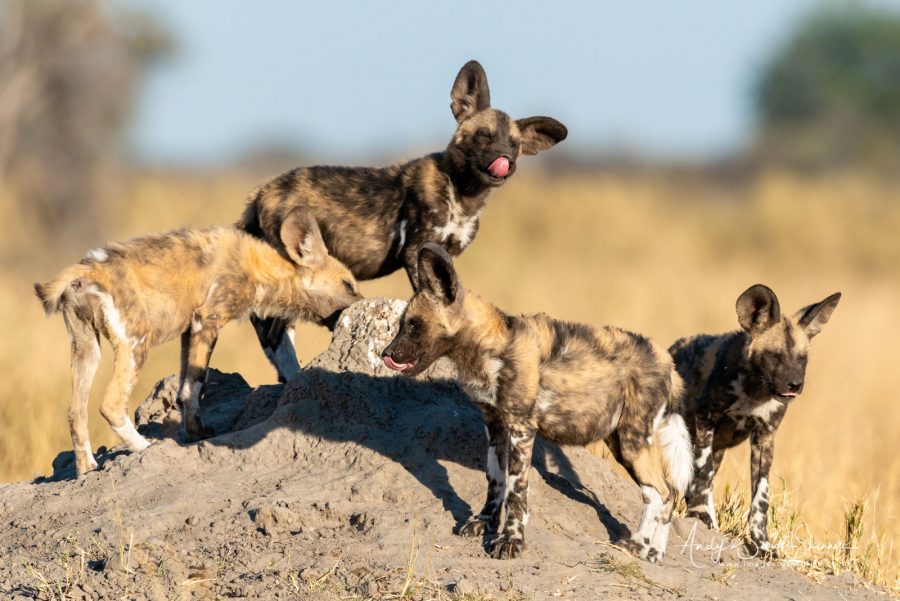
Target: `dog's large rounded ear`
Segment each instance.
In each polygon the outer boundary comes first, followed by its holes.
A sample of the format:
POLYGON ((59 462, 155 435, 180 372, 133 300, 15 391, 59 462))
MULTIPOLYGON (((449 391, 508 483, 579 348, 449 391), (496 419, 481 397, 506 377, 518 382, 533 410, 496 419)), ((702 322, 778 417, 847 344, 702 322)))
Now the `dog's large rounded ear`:
POLYGON ((775 293, 765 285, 758 284, 751 287, 741 294, 736 303, 736 309, 740 325, 746 331, 752 335, 767 329, 781 320, 780 306, 775 293))
POLYGON ((840 292, 833 294, 821 301, 805 307, 796 313, 794 316, 800 326, 804 328, 808 338, 812 338, 821 331, 822 327, 828 322, 833 312, 842 297, 840 292))
POLYGON ((310 266, 320 264, 328 254, 320 229, 312 213, 305 209, 295 207, 283 220, 280 231, 280 238, 289 257, 297 264, 303 266, 310 266))
POLYGON ((567 138, 567 129, 561 122, 549 117, 535 116, 517 120, 516 122, 521 134, 521 153, 527 155, 534 155, 553 146, 567 138))
POLYGON ((451 110, 456 120, 460 123, 476 112, 490 107, 490 93, 486 74, 482 66, 476 60, 471 60, 462 67, 458 74, 451 90, 451 110))
POLYGON ((432 298, 444 304, 449 305, 455 302, 460 296, 461 291, 457 274, 451 259, 445 250, 435 243, 427 243, 420 249, 418 257, 418 290, 432 298))

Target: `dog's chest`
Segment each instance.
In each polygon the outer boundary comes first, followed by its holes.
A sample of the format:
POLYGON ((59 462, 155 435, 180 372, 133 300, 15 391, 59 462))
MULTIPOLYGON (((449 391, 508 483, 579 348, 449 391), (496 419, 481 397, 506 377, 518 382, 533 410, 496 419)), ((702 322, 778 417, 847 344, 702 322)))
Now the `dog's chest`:
POLYGON ((433 231, 438 241, 452 254, 459 254, 472 242, 477 231, 481 208, 472 214, 468 213, 457 199, 452 184, 447 185, 447 202, 438 216, 433 231))
POLYGON ((757 423, 767 425, 777 424, 785 411, 785 404, 776 398, 761 400, 752 399, 743 392, 742 377, 738 376, 732 383, 730 391, 734 400, 724 411, 725 416, 733 421, 737 430, 745 430, 757 423))
POLYGON ((476 404, 494 407, 497 405, 497 389, 499 374, 504 365, 503 361, 498 358, 485 356, 482 361, 480 369, 475 373, 464 379, 464 389, 476 404))

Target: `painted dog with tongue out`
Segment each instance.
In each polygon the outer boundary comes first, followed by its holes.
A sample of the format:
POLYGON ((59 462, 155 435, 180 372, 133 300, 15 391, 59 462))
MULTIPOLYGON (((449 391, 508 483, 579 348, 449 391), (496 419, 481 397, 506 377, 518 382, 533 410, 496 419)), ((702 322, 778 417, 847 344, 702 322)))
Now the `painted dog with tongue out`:
POLYGON ((492 557, 517 557, 523 551, 527 509, 528 473, 536 434, 557 443, 585 445, 602 439, 640 487, 645 507, 638 528, 623 545, 651 562, 661 559, 666 547, 675 491, 683 492, 690 481, 693 461, 689 434, 679 412, 683 386, 666 349, 637 334, 612 327, 597 328, 555 320, 544 314, 511 316, 461 287, 449 256, 441 247, 427 243, 418 254, 418 289, 403 313, 398 333, 382 354, 385 365, 412 377, 443 355, 455 363, 461 383, 484 415, 488 439, 487 469, 488 493, 484 508, 460 527, 459 534, 474 536, 497 533, 505 509, 504 527, 489 545, 492 557))
MULTIPOLYGON (((427 242, 437 243, 453 256, 458 255, 473 241, 479 226, 479 217, 491 190, 501 185, 513 175, 520 155, 534 155, 567 138, 567 128, 552 118, 538 116, 515 120, 491 106, 487 77, 479 62, 470 61, 460 69, 451 91, 451 110, 459 126, 446 149, 405 163, 383 168, 320 166, 298 168, 276 177, 252 193, 238 227, 281 248, 279 233, 283 219, 299 206, 312 211, 330 254, 344 263, 358 280, 374 279, 403 268, 415 288, 418 251, 427 242)), ((264 351, 277 370, 280 381, 290 380, 300 371, 293 343, 293 330, 282 321, 251 318, 264 351)))
POLYGON ((746 290, 737 300, 736 309, 742 330, 722 335, 699 335, 678 340, 669 349, 687 389, 683 406, 684 418, 692 435, 695 454, 695 475, 687 494, 689 516, 698 518, 712 528, 718 528, 712 493, 712 481, 726 450, 750 438, 751 452, 751 507, 749 513, 749 550, 755 554, 775 555, 768 538, 767 513, 769 502, 768 476, 774 453, 774 437, 788 406, 803 391, 809 343, 829 319, 841 297, 839 292, 804 308, 791 316, 782 316, 777 297, 770 288, 758 283, 746 290))

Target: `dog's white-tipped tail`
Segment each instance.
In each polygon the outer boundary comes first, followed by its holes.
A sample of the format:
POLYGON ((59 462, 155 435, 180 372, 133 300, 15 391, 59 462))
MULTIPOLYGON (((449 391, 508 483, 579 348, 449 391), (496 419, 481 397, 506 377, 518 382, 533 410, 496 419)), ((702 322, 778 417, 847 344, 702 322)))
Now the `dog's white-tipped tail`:
POLYGON ((662 425, 658 430, 658 434, 664 460, 667 466, 671 482, 679 493, 684 494, 693 477, 693 468, 694 462, 691 438, 681 415, 673 412, 666 416, 662 425))

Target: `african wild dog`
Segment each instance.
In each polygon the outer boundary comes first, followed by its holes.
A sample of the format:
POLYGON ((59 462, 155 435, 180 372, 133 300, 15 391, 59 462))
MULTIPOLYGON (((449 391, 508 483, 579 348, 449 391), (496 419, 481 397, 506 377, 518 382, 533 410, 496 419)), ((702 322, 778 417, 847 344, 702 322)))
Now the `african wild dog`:
POLYGON ((778 300, 773 291, 758 283, 745 291, 737 300, 736 309, 741 330, 721 335, 698 335, 676 341, 669 350, 686 385, 686 394, 683 406, 685 420, 692 434, 696 459, 696 472, 687 495, 689 516, 696 517, 712 528, 718 528, 712 493, 712 481, 726 450, 750 437, 751 451, 751 506, 749 516, 749 549, 772 555, 767 529, 767 512, 769 504, 768 474, 773 458, 775 433, 789 405, 803 390, 809 342, 828 321, 841 297, 840 293, 835 293, 822 301, 805 307, 792 316, 782 316, 778 300))
POLYGON ((360 299, 353 276, 343 264, 328 255, 313 216, 298 209, 282 221, 281 235, 285 255, 269 245, 233 228, 187 229, 130 240, 90 251, 81 262, 63 270, 54 281, 34 286, 47 314, 62 312, 72 344, 73 396, 68 415, 79 476, 96 467, 87 431, 87 407, 91 384, 100 360, 99 335, 109 339, 115 355, 114 374, 99 411, 131 451, 139 451, 149 446, 126 414, 129 397, 150 348, 181 335, 181 384, 178 397, 183 409, 184 430, 189 438, 210 436, 197 411, 208 364, 220 328, 233 319, 247 318, 251 313, 288 320, 322 318, 360 299))
POLYGON ((487 467, 488 491, 485 507, 461 527, 460 535, 497 533, 503 508, 506 514, 502 532, 490 543, 492 557, 517 557, 524 548, 524 529, 527 519, 528 472, 536 433, 561 444, 587 444, 602 439, 642 489, 644 509, 638 529, 625 546, 652 562, 663 558, 676 490, 683 492, 691 479, 693 461, 688 433, 678 411, 683 387, 667 352, 644 337, 612 327, 597 328, 554 320, 545 315, 510 316, 461 287, 449 255, 438 245, 426 244, 419 253, 416 290, 402 317, 398 334, 382 353, 387 366, 412 377, 443 355, 455 362, 461 382, 485 416, 488 441, 487 467), (669 474, 665 475, 658 456, 652 452, 658 438, 669 474))
MULTIPOLYGON (((491 190, 503 184, 515 171, 519 154, 534 155, 565 139, 568 130, 559 122, 547 117, 532 117, 516 120, 490 106, 490 94, 486 74, 478 62, 470 61, 460 69, 451 91, 451 110, 459 125, 446 150, 387 168, 360 168, 325 166, 298 168, 278 176, 253 192, 238 227, 279 247, 280 222, 294 207, 307 207, 315 215, 330 253, 348 266, 358 280, 368 280, 405 269, 413 287, 416 281, 416 263, 419 250, 425 242, 436 242, 454 256, 460 254, 474 238, 479 226, 479 217, 491 190)), ((251 317, 264 352, 275 367, 280 381, 287 381, 299 373, 291 329, 282 322, 251 317)))

